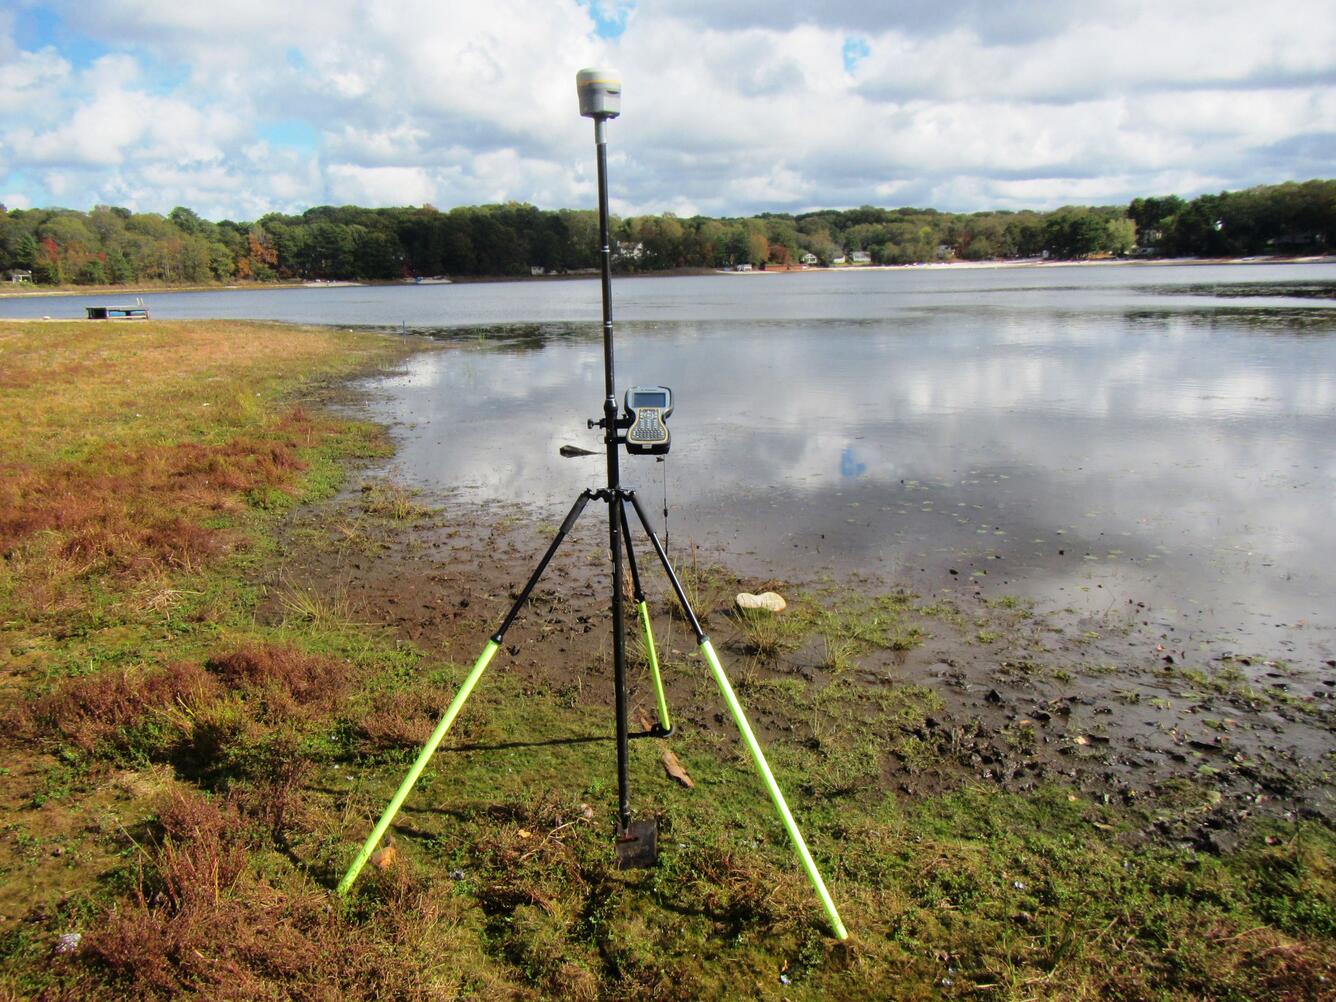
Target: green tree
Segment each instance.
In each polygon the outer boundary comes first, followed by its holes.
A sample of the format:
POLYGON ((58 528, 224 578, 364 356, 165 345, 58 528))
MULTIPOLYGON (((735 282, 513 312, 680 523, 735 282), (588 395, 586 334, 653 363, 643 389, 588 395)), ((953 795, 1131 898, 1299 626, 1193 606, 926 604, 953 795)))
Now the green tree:
POLYGON ((1124 256, 1130 253, 1137 245, 1137 236, 1136 225, 1132 219, 1123 217, 1106 221, 1106 236, 1105 249, 1118 256, 1124 256))
POLYGON ((103 262, 96 258, 91 258, 81 266, 75 278, 76 284, 87 285, 107 285, 107 274, 103 262))
POLYGON ((110 282, 117 284, 125 284, 135 280, 134 272, 128 259, 123 251, 117 247, 107 253, 106 269, 110 282))
POLYGON ((168 214, 168 220, 185 234, 192 235, 198 235, 205 231, 207 224, 191 209, 181 206, 175 206, 168 214))

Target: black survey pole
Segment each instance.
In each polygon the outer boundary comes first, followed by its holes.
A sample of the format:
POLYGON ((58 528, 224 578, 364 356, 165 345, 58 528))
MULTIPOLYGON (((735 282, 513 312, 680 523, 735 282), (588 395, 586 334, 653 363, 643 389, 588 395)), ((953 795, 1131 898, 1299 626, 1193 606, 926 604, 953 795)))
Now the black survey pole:
POLYGON ((620 484, 618 448, 619 442, 615 389, 608 192, 605 117, 600 115, 594 118, 597 161, 598 204, 601 248, 601 277, 605 390, 603 426, 607 459, 609 530, 609 539, 612 567, 612 618, 616 731, 618 770, 619 828, 624 831, 629 828, 631 821, 628 772, 629 746, 627 716, 622 544, 622 527, 623 509, 618 499, 620 484))

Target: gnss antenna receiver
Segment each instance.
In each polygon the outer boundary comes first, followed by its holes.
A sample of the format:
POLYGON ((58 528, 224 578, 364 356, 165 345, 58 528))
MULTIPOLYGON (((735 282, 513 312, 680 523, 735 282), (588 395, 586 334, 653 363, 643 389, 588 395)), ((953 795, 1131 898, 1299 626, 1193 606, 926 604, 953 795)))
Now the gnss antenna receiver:
POLYGON ((633 818, 628 780, 629 734, 627 711, 624 563, 629 570, 657 704, 658 723, 633 737, 667 736, 673 733, 647 606, 632 540, 629 515, 634 514, 663 569, 675 597, 764 784, 809 881, 821 903, 837 939, 847 939, 847 931, 712 644, 701 625, 634 489, 621 486, 618 449, 624 445, 630 454, 664 455, 671 444, 667 421, 673 410, 673 391, 663 386, 632 386, 624 396, 624 414, 618 414, 615 384, 606 140, 606 124, 621 112, 621 80, 616 71, 593 67, 579 71, 576 80, 581 115, 594 119, 597 171, 605 389, 601 418, 586 425, 603 429, 608 485, 598 490, 587 489, 578 496, 520 594, 494 632, 338 886, 337 894, 345 895, 388 830, 409 793, 466 702, 553 557, 590 501, 603 501, 609 506, 608 535, 611 560, 611 597, 618 801, 614 843, 620 868, 652 867, 657 859, 657 818, 633 818))

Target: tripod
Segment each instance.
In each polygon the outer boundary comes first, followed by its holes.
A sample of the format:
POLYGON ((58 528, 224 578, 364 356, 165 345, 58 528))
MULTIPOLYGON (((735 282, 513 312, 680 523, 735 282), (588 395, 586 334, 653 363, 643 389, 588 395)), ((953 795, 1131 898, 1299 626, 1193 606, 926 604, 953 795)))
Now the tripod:
MULTIPOLYGON (((634 512, 667 577, 675 597, 765 785, 802 866, 839 940, 847 938, 845 927, 731 685, 634 490, 621 486, 618 447, 630 444, 624 430, 633 427, 634 417, 618 417, 615 393, 606 141, 606 121, 619 115, 620 83, 611 71, 584 70, 576 77, 582 115, 594 118, 598 179, 605 389, 602 418, 587 425, 604 429, 608 486, 597 490, 587 489, 578 496, 517 599, 491 637, 339 885, 336 893, 345 895, 387 831, 397 813, 487 667, 554 556, 590 501, 601 500, 608 505, 612 579, 611 600, 618 786, 618 809, 615 843, 620 868, 652 866, 657 858, 657 822, 652 818, 636 820, 632 817, 628 777, 629 739, 627 708, 623 551, 631 573, 632 591, 643 633, 646 654, 655 690, 659 721, 652 729, 636 736, 668 736, 673 732, 647 605, 632 540, 628 511, 634 512)), ((652 451, 667 451, 666 424, 661 445, 652 451)))

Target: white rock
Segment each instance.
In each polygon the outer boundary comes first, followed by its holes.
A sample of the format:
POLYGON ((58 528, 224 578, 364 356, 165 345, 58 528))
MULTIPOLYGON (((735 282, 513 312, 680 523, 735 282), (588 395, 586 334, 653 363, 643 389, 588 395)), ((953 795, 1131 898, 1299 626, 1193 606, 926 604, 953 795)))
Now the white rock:
POLYGON ((786 600, 776 592, 770 591, 758 595, 744 592, 736 596, 735 603, 740 610, 761 610, 776 613, 783 611, 787 606, 786 600))

